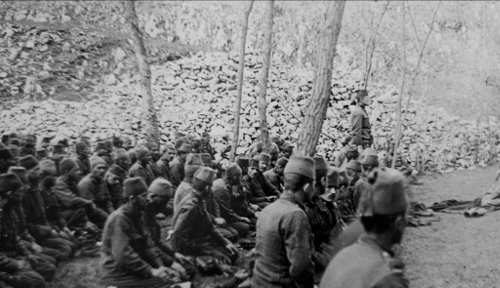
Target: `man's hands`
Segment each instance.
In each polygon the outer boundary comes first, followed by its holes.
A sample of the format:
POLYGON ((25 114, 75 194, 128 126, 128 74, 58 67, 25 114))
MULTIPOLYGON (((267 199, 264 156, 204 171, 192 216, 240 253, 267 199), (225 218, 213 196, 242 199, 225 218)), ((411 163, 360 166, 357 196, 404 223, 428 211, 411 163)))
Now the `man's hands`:
POLYGON ((170 267, 171 268, 180 274, 180 278, 182 279, 186 279, 187 275, 187 273, 183 266, 180 264, 174 261, 170 267))
POLYGON ((226 220, 222 218, 215 218, 214 221, 216 225, 225 226, 226 224, 226 220))
POLYGON ((266 201, 269 202, 274 202, 277 198, 277 196, 268 196, 267 198, 266 196, 266 201))
POLYGON ((43 251, 43 248, 39 245, 36 243, 32 243, 32 247, 33 251, 40 253, 43 251))
POLYGON ((160 278, 166 281, 170 280, 170 279, 166 271, 163 269, 161 269, 166 267, 161 267, 157 269, 156 268, 152 268, 151 273, 152 276, 155 277, 160 278))
POLYGON ((239 221, 240 220, 242 222, 246 223, 247 224, 251 224, 250 218, 249 220, 247 217, 240 217, 239 221))
POLYGON ((230 243, 229 245, 228 243, 225 247, 231 254, 232 255, 238 254, 239 253, 237 249, 234 245, 230 243))
POLYGON ((179 253, 175 252, 174 256, 176 260, 182 264, 187 263, 191 263, 190 259, 187 257, 179 253))
POLYGON ((18 260, 17 263, 18 270, 25 269, 30 269, 31 267, 28 261, 24 260, 18 260))

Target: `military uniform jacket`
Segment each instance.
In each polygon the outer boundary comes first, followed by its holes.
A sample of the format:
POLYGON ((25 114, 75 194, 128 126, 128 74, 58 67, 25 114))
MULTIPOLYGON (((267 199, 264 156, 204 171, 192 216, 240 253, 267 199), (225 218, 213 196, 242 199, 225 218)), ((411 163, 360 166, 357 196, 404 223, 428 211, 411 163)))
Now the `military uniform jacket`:
POLYGON ((213 194, 219 206, 220 216, 226 220, 226 221, 231 222, 239 221, 240 217, 232 210, 232 204, 231 206, 232 198, 232 187, 227 183, 225 179, 219 178, 214 181, 212 188, 213 194))
POLYGON ((355 145, 363 145, 365 144, 370 146, 373 142, 373 137, 371 131, 371 127, 368 116, 366 112, 363 108, 356 106, 352 112, 351 126, 352 132, 352 143, 355 145))
POLYGON ((173 177, 172 181, 171 181, 174 186, 179 186, 185 177, 184 168, 185 161, 183 160, 178 156, 177 155, 169 164, 169 165, 171 169, 173 177))
POLYGON ((155 250, 155 247, 148 230, 147 226, 143 220, 143 213, 136 214, 130 209, 128 205, 124 205, 110 215, 104 228, 100 263, 103 268, 105 277, 133 275, 140 277, 149 277, 151 273, 151 269, 163 266, 162 262, 155 250))
POLYGON ((92 201, 79 197, 70 189, 70 185, 64 181, 63 177, 58 178, 55 185, 53 189, 54 193, 59 200, 62 209, 76 209, 85 207, 92 204, 92 201))
POLYGON ((314 265, 312 261, 312 257, 311 228, 306 214, 302 206, 294 200, 293 195, 290 191, 285 191, 277 201, 267 206, 261 213, 257 221, 257 227, 256 250, 257 256, 254 268, 252 282, 252 287, 280 288, 287 287, 313 287, 314 277, 314 265))
POLYGON ((279 193, 282 193, 283 191, 283 181, 282 177, 275 173, 274 169, 271 169, 263 173, 264 177, 277 189, 279 193))
POLYGON ((346 287, 353 288, 405 288, 409 286, 403 275, 403 263, 393 258, 393 253, 389 250, 384 250, 371 238, 365 234, 359 238, 356 244, 349 246, 338 253, 333 259, 328 266, 321 281, 320 288, 342 288, 346 287))
POLYGON ((259 198, 271 196, 275 196, 279 197, 281 195, 280 194, 274 185, 271 184, 264 176, 262 172, 258 171, 258 172, 254 174, 254 177, 250 179, 249 184, 253 199, 254 198, 259 198))
POLYGON ((174 199, 174 213, 176 210, 180 203, 190 192, 194 191, 194 189, 192 185, 191 179, 184 179, 177 188, 175 192, 174 199))
POLYGON ((331 234, 334 228, 339 224, 340 220, 337 216, 336 208, 332 202, 328 202, 317 196, 314 196, 308 204, 306 209, 310 222, 314 237, 314 244, 317 251, 321 251, 321 243, 330 244, 331 234))
POLYGON ((215 243, 223 247, 231 243, 221 235, 215 228, 205 207, 203 199, 197 191, 191 191, 179 204, 179 206, 174 210, 173 225, 173 232, 171 241, 173 249, 183 254, 191 255, 195 255, 200 248, 206 245, 212 245, 215 243))
MULTIPOLYGON (((168 162, 164 160, 160 159, 157 163, 160 175, 159 177, 161 177, 167 180, 172 183, 174 178, 172 171, 168 162)), ((173 187, 175 188, 174 189, 178 186, 177 185, 173 187)))
POLYGON ((153 173, 149 168, 150 167, 144 167, 138 162, 137 162, 130 168, 129 173, 129 177, 138 177, 142 178, 148 187, 153 181, 155 179, 153 173))
POLYGON ((76 160, 77 164, 78 164, 80 169, 82 173, 82 175, 86 175, 90 173, 91 171, 91 166, 89 158, 85 157, 78 157, 76 160))

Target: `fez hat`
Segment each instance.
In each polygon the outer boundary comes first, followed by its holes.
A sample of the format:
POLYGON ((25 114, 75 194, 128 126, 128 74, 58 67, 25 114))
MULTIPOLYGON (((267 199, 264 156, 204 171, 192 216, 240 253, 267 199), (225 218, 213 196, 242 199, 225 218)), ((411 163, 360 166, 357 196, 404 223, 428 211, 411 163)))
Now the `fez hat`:
POLYGON ((180 152, 187 153, 191 153, 193 152, 191 147, 192 146, 186 143, 183 143, 178 150, 180 152))
POLYGON ((142 194, 148 191, 148 188, 146 184, 142 178, 138 177, 132 177, 134 178, 129 178, 124 181, 124 193, 123 191, 124 197, 126 197, 127 198, 131 196, 137 196, 142 194))
POLYGON ((162 178, 158 178, 153 181, 149 187, 148 191, 149 191, 157 195, 166 195, 164 196, 172 197, 173 193, 173 187, 172 185, 169 181, 162 178))
POLYGON ((232 178, 236 176, 240 176, 242 175, 242 171, 238 164, 234 163, 229 163, 226 168, 226 177, 228 178, 232 178))
POLYGON ((390 168, 385 167, 383 168, 378 168, 371 172, 367 178, 368 186, 369 188, 362 193, 360 203, 360 212, 362 216, 385 215, 392 215, 405 212, 408 206, 408 201, 406 196, 405 177, 401 172, 390 168))
POLYGON ((22 183, 21 181, 16 175, 11 173, 6 173, 8 174, 1 174, 0 177, 0 194, 2 194, 10 191, 13 192, 17 191, 18 189, 22 187, 22 183))
POLYGON ((46 159, 41 161, 40 161, 39 165, 42 172, 47 175, 53 175, 57 174, 57 169, 54 161, 46 159))
POLYGON ((60 163, 60 172, 61 174, 65 174, 76 167, 79 167, 78 163, 74 160, 70 158, 64 158, 60 163))
POLYGON ((206 183, 211 184, 213 183, 215 176, 215 171, 212 169, 208 167, 200 167, 202 168, 198 169, 194 175, 194 179, 195 178, 206 183))
POLYGON ((366 154, 362 155, 360 160, 359 161, 360 164, 368 165, 373 166, 378 166, 379 164, 378 156, 376 155, 369 155, 366 154))
POLYGON ((127 152, 124 148, 118 148, 113 152, 113 156, 115 160, 128 159, 129 159, 129 156, 127 152))
POLYGON ((310 157, 298 156, 292 156, 289 161, 284 170, 284 175, 290 174, 294 174, 304 176, 313 179, 315 179, 315 163, 314 159, 310 157))
POLYGON ((351 170, 357 172, 361 172, 361 167, 360 163, 356 160, 354 159, 352 159, 346 164, 345 169, 351 170))
POLYGON ((135 153, 137 157, 137 159, 139 159, 144 156, 151 151, 146 147, 142 145, 138 145, 140 146, 135 147, 135 153))
POLYGON ((284 157, 279 158, 276 162, 276 164, 284 168, 287 164, 288 163, 288 159, 284 157))
POLYGON ((235 161, 238 165, 239 167, 243 169, 244 168, 248 168, 250 163, 250 159, 248 157, 240 156, 238 157, 237 157, 235 161))
POLYGON ((91 169, 94 169, 96 166, 101 165, 105 165, 107 168, 107 164, 103 158, 99 157, 92 157, 90 160, 91 165, 91 169))
POLYGON ((27 171, 24 167, 12 166, 8 168, 8 173, 15 174, 23 184, 28 184, 29 182, 28 178, 27 171))
POLYGON ((210 154, 206 153, 201 153, 203 154, 200 154, 203 165, 208 166, 212 166, 213 162, 212 164, 212 158, 210 154))
POLYGON ((271 156, 269 154, 265 153, 261 153, 257 155, 254 158, 255 160, 267 163, 268 165, 271 161, 271 156))
POLYGON ((30 170, 34 168, 39 165, 39 161, 33 156, 32 155, 28 155, 19 159, 19 166, 26 168, 26 170, 30 170))
POLYGON ((328 166, 324 158, 322 157, 314 157, 315 165, 315 171, 320 171, 327 172, 328 170, 328 166))
POLYGON ((339 187, 339 169, 336 167, 330 167, 332 166, 328 167, 328 171, 327 175, 328 181, 328 188, 332 187, 337 188, 339 187))

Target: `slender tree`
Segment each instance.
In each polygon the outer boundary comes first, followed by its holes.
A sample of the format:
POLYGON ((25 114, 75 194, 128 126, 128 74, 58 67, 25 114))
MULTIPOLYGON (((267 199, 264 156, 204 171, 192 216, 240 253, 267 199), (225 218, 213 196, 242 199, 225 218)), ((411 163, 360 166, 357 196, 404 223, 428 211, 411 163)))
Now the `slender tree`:
POLYGON ((151 70, 146 58, 146 51, 143 39, 142 32, 139 27, 138 23, 138 19, 135 6, 135 0, 125 0, 126 15, 129 28, 129 32, 133 40, 135 52, 139 69, 140 77, 140 96, 143 100, 143 106, 145 121, 145 128, 146 140, 153 143, 159 144, 159 130, 158 119, 154 105, 154 101, 151 86, 151 70))
POLYGON ((267 119, 266 115, 267 111, 267 103, 266 98, 267 88, 269 69, 271 61, 272 43, 273 14, 274 8, 274 0, 268 0, 268 11, 265 28, 264 44, 262 53, 263 57, 263 63, 259 85, 259 91, 258 104, 260 123, 261 138, 263 145, 263 151, 269 152, 269 134, 267 124, 267 119))
POLYGON ((406 36, 405 30, 405 1, 401 1, 401 9, 402 17, 401 15, 402 39, 401 60, 401 70, 402 76, 400 88, 396 104, 396 123, 394 141, 394 148, 391 167, 395 168, 397 158, 397 154, 399 143, 401 137, 402 107, 402 97, 404 90, 405 83, 406 77, 406 44, 405 40, 406 36))
POLYGON ((333 64, 336 47, 341 28, 343 15, 345 7, 345 1, 333 1, 329 2, 326 12, 323 16, 324 25, 318 43, 318 51, 317 62, 313 85, 312 97, 307 106, 305 115, 305 119, 302 126, 302 130, 299 136, 297 147, 295 154, 306 156, 313 156, 315 153, 317 142, 319 138, 326 113, 330 96, 332 73, 333 64))
POLYGON ((234 162, 236 154, 236 150, 238 146, 239 142, 240 114, 241 107, 242 91, 243 84, 244 64, 246 43, 246 39, 248 28, 248 24, 249 16, 253 7, 254 1, 255 0, 251 0, 244 12, 244 16, 242 20, 242 32, 240 42, 240 46, 239 65, 238 74, 237 93, 236 97, 234 115, 235 113, 235 120, 233 132, 234 136, 230 156, 230 161, 234 162))

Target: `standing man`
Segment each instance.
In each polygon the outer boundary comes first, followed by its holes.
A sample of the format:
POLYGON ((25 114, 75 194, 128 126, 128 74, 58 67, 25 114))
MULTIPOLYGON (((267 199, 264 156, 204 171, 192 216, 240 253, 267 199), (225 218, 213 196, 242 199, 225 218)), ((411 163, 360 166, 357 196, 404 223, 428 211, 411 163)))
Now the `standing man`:
POLYGON ((359 90, 356 96, 355 99, 356 106, 352 110, 351 127, 352 133, 352 137, 351 143, 357 146, 359 152, 361 155, 362 150, 368 147, 371 147, 373 143, 373 137, 371 131, 371 125, 365 108, 372 102, 366 90, 359 90))
POLYGON ((128 287, 167 287, 174 282, 168 274, 167 269, 158 255, 155 250, 154 244, 150 236, 147 226, 144 222, 143 213, 147 208, 147 194, 148 188, 140 176, 125 180, 124 186, 124 193, 127 203, 111 214, 104 228, 100 262, 103 271, 102 284, 107 286, 128 287))
POLYGON ((304 206, 310 198, 314 190, 315 172, 315 164, 313 159, 309 157, 293 156, 285 168, 284 175, 285 191, 278 200, 264 209, 258 219, 257 224, 256 252, 257 256, 253 272, 252 287, 280 288, 285 287, 303 287, 312 288, 314 284, 314 265, 312 261, 312 236, 308 218, 304 210, 304 206))
POLYGON ((405 189, 405 177, 401 172, 388 168, 380 168, 375 170, 368 176, 367 180, 370 187, 362 196, 360 204, 361 222, 366 232, 358 239, 357 243, 342 250, 335 256, 328 266, 320 285, 321 288, 347 287, 353 288, 376 287, 407 288, 409 284, 403 275, 404 264, 394 258, 394 254, 391 249, 393 245, 401 242, 406 224, 408 202, 405 189))

